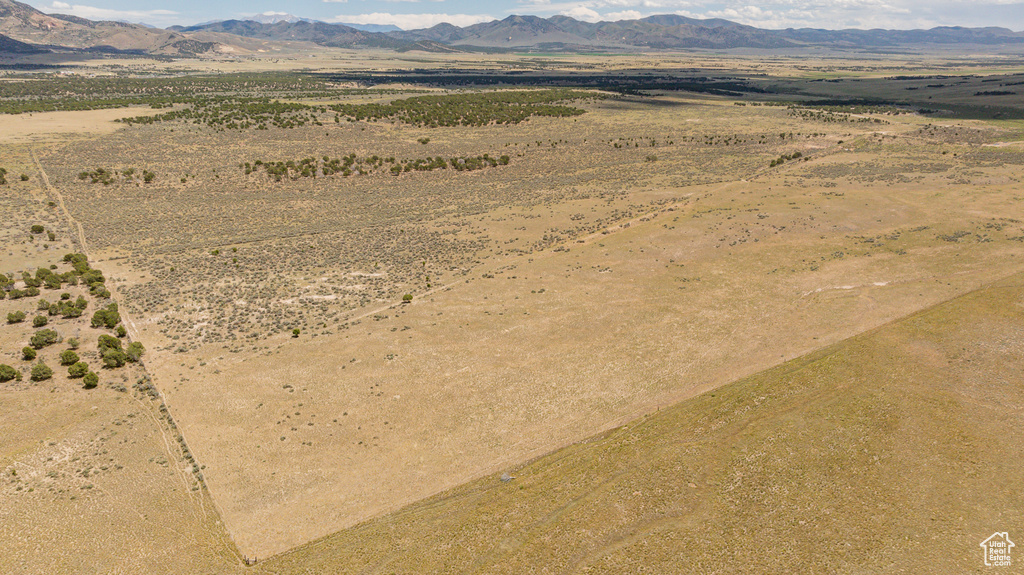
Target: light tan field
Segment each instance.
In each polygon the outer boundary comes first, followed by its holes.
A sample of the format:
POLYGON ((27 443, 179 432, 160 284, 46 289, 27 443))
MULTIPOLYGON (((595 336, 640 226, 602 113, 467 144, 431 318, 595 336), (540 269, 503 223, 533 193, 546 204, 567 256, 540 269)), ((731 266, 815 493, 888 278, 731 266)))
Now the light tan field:
MULTIPOLYGON (((0 362, 21 371, 24 379, 0 383, 0 530, 0 573, 158 573, 189 572, 203 564, 212 572, 231 573, 238 569, 239 557, 210 498, 185 462, 179 436, 156 401, 140 390, 135 383, 148 379, 140 365, 113 370, 100 369, 96 343, 102 331, 89 327, 89 318, 98 304, 83 285, 41 290, 40 296, 0 300, 0 318, 18 310, 27 313, 26 322, 0 325, 0 362), (24 361, 21 351, 35 331, 31 318, 48 313, 37 309, 38 300, 59 301, 61 292, 92 301, 86 315, 79 318, 50 317, 46 329, 55 329, 64 341, 39 350, 36 361, 24 361), (78 355, 101 375, 98 388, 83 390, 81 379, 70 379, 59 358, 71 338, 79 339, 78 355), (55 372, 51 379, 37 382, 29 380, 29 369, 40 360, 55 372)), ((3 274, 53 265, 57 274, 68 270, 62 255, 79 249, 74 230, 52 205, 27 149, 5 146, 5 167, 14 172, 32 174, 28 182, 14 179, 0 188, 0 203, 11 227, 4 228, 3 274), (57 237, 53 241, 28 232, 31 224, 42 224, 57 237)))
POLYGON ((494 474, 281 555, 256 568, 267 574, 388 573, 679 573, 702 572, 727 573, 988 573, 979 543, 997 530, 1013 533, 1023 530, 1021 490, 1024 392, 1019 375, 1024 368, 1024 275, 1016 276, 646 416, 601 435, 507 470, 507 482, 494 474))
MULTIPOLYGON (((43 143, 64 142, 114 133, 123 126, 113 121, 128 115, 125 108, 98 110, 47 112, 13 115, 6 115, 3 119, 3 129, 0 133, 0 143, 11 145, 37 145, 43 143)), ((159 112, 148 108, 129 108, 131 115, 145 115, 159 112)))
MULTIPOLYGON (((1024 150, 1021 124, 876 113, 803 115, 783 107, 684 93, 614 97, 575 104, 588 112, 571 118, 536 117, 515 126, 418 128, 385 121, 227 132, 181 122, 124 127, 111 121, 138 111, 55 112, 51 127, 24 122, 20 139, 0 142, 32 179, 0 188, 23 207, 22 229, 40 218, 60 232, 51 252, 12 230, 1 272, 50 264, 71 249, 83 251, 108 277, 131 338, 146 345, 145 367, 124 381, 149 376, 161 396, 154 401, 141 390, 79 389, 60 379, 69 421, 46 409, 42 388, 23 382, 4 391, 0 414, 32 409, 17 446, 0 455, 0 470, 24 467, 45 478, 51 449, 87 453, 131 414, 130 441, 108 456, 133 474, 102 476, 113 508, 127 533, 152 521, 177 534, 144 543, 149 558, 97 570, 234 572, 243 557, 271 558, 267 572, 441 572, 506 571, 622 572, 640 566, 668 572, 690 563, 708 571, 749 572, 759 548, 758 531, 775 533, 763 573, 806 566, 809 532, 793 509, 844 516, 817 495, 832 477, 867 464, 842 442, 861 434, 887 467, 851 481, 838 506, 878 497, 879 511, 850 510, 853 523, 829 522, 830 546, 854 538, 857 548, 828 571, 882 571, 894 565, 874 535, 903 536, 898 506, 916 506, 906 534, 955 497, 953 476, 937 479, 938 499, 883 482, 953 451, 963 460, 945 426, 970 395, 960 384, 970 376, 947 347, 970 332, 963 354, 1003 342, 1019 364, 1019 333, 975 314, 1014 314, 1020 293, 988 287, 1024 269, 1024 150), (247 176, 238 164, 351 154, 411 158, 509 154, 510 164, 471 172, 442 171, 272 180, 260 172, 247 176), (87 183, 77 174, 97 167, 156 171, 153 185, 87 183), (938 412, 901 394, 921 395, 948 366, 938 412), (744 538, 736 563, 718 563, 702 549, 744 538), (790 443, 817 454, 840 449, 836 465, 781 450, 790 443), (921 323, 949 316, 949 331, 932 335, 921 323), (834 369, 827 378, 792 379, 791 373, 834 369), (191 468, 175 436, 179 431, 202 473, 191 468), (33 142, 50 189, 22 143, 33 142), (899 433, 915 434, 916 451, 896 445, 899 433), (707 522, 724 525, 720 535, 695 536, 707 522), (774 159, 797 152, 802 156, 770 168, 774 159), (882 370, 894 387, 877 390, 882 370), (519 500, 497 492, 526 490, 519 500)), ((959 570, 973 568, 977 542, 1001 526, 980 509, 970 517, 964 552, 932 564, 959 570)), ((10 544, 29 572, 76 570, 18 542, 10 544)), ((36 533, 56 530, 61 514, 78 514, 77 500, 57 499, 31 523, 36 533)), ((977 444, 1010 426, 987 427, 980 411, 954 423, 977 444)), ((45 503, 21 493, 0 492, 0 514, 30 513, 45 503)), ((987 394, 1015 368, 986 355, 992 371, 976 384, 987 394)), ((1011 463, 986 469, 976 481, 989 486, 1020 471, 1011 463)), ((19 350, 31 327, 0 331, 3 352, 19 350)), ((704 57, 726 69, 753 68, 753 60, 704 57)), ((674 56, 641 63, 650 69, 680 65, 674 56)), ((125 549, 100 542, 113 558, 125 549)), ((942 554, 933 541, 925 557, 942 554)))

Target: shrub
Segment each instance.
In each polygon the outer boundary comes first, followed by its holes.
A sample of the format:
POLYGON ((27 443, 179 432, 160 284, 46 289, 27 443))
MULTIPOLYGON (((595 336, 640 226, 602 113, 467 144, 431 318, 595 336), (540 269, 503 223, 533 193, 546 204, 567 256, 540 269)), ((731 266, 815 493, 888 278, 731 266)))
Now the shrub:
POLYGON ((36 234, 40 234, 44 232, 45 230, 44 226, 36 224, 37 225, 32 225, 30 229, 31 233, 36 234))
POLYGON ((34 381, 43 381, 51 378, 53 374, 53 370, 47 366, 44 362, 41 361, 34 365, 31 370, 31 379, 34 381))
POLYGON ((78 355, 75 351, 69 349, 64 351, 60 355, 60 364, 63 366, 69 366, 79 362, 80 359, 78 355))
POLYGON ((103 309, 98 310, 92 315, 91 324, 94 328, 106 327, 112 329, 116 327, 121 320, 116 303, 111 303, 103 309))
POLYGON ((116 336, 119 338, 124 338, 127 334, 126 328, 122 325, 118 325, 115 331, 116 336))
POLYGON ((91 389, 97 387, 99 379, 96 373, 90 371, 84 376, 83 381, 83 386, 87 389, 91 389))
POLYGON ((42 298, 37 302, 37 310, 45 310, 49 309, 50 305, 49 303, 46 299, 42 298))
POLYGON ((35 333, 30 339, 30 345, 37 350, 60 341, 60 337, 58 333, 51 329, 44 329, 35 333))
POLYGON ((80 344, 80 342, 77 338, 73 337, 72 337, 67 340, 67 344, 70 349, 73 350, 77 350, 80 344))
POLYGON ((31 347, 26 346, 22 350, 23 355, 23 359, 27 361, 31 361, 35 359, 37 355, 36 350, 31 347))
POLYGON ((105 367, 110 368, 116 368, 124 366, 128 359, 128 358, 124 351, 117 349, 110 349, 102 354, 102 361, 105 367))
POLYGON ((72 379, 84 377, 89 371, 87 363, 80 361, 73 364, 68 367, 68 377, 72 379))
POLYGON ((100 270, 91 269, 91 268, 81 273, 81 282, 91 287, 95 284, 100 284, 105 283, 105 278, 100 270))
POLYGON ((61 315, 65 318, 74 318, 79 317, 83 314, 83 310, 73 305, 69 302, 63 302, 60 307, 59 311, 61 315))
POLYGON ((21 322, 25 320, 26 314, 20 311, 12 312, 7 314, 7 323, 12 324, 21 322))
POLYGON ((14 368, 8 365, 4 364, 0 364, 0 382, 5 382, 9 381, 13 379, 20 379, 21 373, 14 368))
POLYGON ((141 358, 145 351, 143 345, 139 342, 132 342, 126 348, 125 352, 127 359, 131 362, 138 362, 141 358))
POLYGON ((123 348, 120 340, 114 337, 107 335, 100 335, 98 339, 98 350, 101 355, 110 350, 120 350, 123 348))
POLYGON ((46 316, 38 315, 33 318, 33 327, 37 328, 46 326, 48 322, 48 318, 46 316))

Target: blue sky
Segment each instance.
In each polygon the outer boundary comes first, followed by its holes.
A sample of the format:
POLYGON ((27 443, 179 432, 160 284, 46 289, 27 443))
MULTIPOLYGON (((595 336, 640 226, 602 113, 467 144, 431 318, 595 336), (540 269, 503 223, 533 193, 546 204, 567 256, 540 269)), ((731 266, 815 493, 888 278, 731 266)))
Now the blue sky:
POLYGON ((544 17, 561 14, 588 21, 632 19, 655 14, 673 13, 698 18, 723 18, 763 28, 809 27, 830 28, 928 28, 936 26, 1002 26, 1018 31, 1024 30, 1024 0, 932 0, 926 3, 919 0, 775 0, 752 2, 748 0, 247 0, 81 0, 83 4, 57 0, 28 0, 29 4, 45 12, 71 14, 91 19, 123 20, 165 26, 244 17, 264 12, 279 12, 331 22, 393 24, 405 29, 425 28, 444 21, 462 26, 516 14, 532 14, 544 17))

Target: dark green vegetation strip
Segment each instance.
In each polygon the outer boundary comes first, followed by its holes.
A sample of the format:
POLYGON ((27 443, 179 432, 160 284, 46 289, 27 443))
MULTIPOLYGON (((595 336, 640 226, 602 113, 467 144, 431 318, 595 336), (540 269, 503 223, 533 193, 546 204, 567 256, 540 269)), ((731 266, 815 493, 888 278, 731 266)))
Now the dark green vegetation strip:
POLYGON ((120 76, 93 78, 72 75, 36 74, 20 76, 0 82, 0 113, 14 114, 34 112, 86 110, 146 105, 159 108, 204 101, 211 98, 240 98, 244 100, 260 100, 277 97, 300 98, 327 98, 341 95, 370 93, 377 94, 394 92, 389 90, 341 89, 324 80, 309 75, 286 73, 237 74, 142 78, 120 76))
POLYGON ((297 160, 266 162, 259 160, 239 165, 249 175, 262 169, 267 175, 276 181, 281 181, 285 178, 291 179, 325 177, 340 174, 345 177, 356 175, 367 175, 385 168, 393 175, 397 176, 404 172, 421 171, 430 171, 450 168, 457 171, 470 171, 507 164, 511 161, 508 155, 493 157, 486 153, 478 156, 463 156, 446 159, 442 157, 429 157, 411 160, 397 160, 393 157, 383 157, 376 155, 360 158, 355 153, 339 158, 324 156, 320 159, 310 157, 297 160))
POLYGON ((252 98, 214 98, 196 101, 189 107, 151 116, 139 116, 120 120, 128 124, 149 124, 168 121, 183 120, 194 124, 229 130, 266 129, 270 126, 288 128, 308 125, 320 125, 329 120, 339 124, 344 117, 347 121, 393 120, 422 127, 457 126, 481 126, 491 124, 517 124, 532 116, 568 117, 584 114, 583 109, 557 104, 562 102, 600 97, 594 93, 561 89, 518 91, 421 96, 397 100, 387 103, 311 105, 294 102, 283 102, 252 98))
POLYGON ((563 89, 526 91, 506 91, 449 95, 420 96, 396 101, 386 104, 342 104, 331 106, 331 110, 344 116, 358 120, 396 119, 404 123, 419 126, 477 126, 491 124, 516 124, 532 116, 564 117, 581 115, 585 112, 578 108, 554 104, 568 101, 597 98, 595 93, 563 89))

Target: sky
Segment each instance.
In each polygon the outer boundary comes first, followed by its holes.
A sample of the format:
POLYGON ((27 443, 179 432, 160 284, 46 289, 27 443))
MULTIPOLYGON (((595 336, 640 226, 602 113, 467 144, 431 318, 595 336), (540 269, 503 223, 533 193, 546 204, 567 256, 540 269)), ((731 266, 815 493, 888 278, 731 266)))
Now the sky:
POLYGON ((70 14, 94 20, 122 20, 164 27, 176 24, 186 25, 215 20, 240 19, 261 13, 283 13, 330 22, 365 24, 391 24, 407 30, 429 27, 442 22, 463 26, 519 14, 529 14, 545 17, 560 14, 591 22, 631 19, 657 14, 678 14, 694 18, 722 18, 748 25, 772 29, 813 27, 830 29, 857 28, 913 29, 940 26, 1000 26, 1024 32, 1024 0, 928 0, 774 0, 754 2, 750 0, 83 0, 84 4, 54 0, 31 0, 27 3, 44 12, 70 14))

